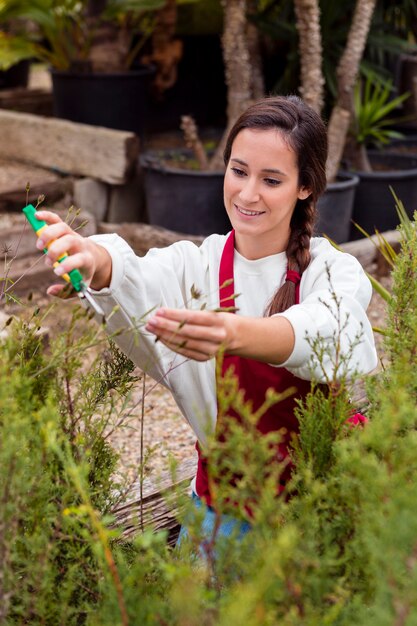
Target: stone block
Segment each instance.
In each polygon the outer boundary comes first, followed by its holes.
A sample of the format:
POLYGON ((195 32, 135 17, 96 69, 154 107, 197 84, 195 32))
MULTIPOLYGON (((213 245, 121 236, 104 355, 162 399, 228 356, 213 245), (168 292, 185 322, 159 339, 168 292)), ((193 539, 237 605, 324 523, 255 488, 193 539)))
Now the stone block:
POLYGON ((146 214, 142 174, 137 172, 135 176, 131 181, 119 186, 113 186, 111 187, 106 221, 112 223, 135 222, 146 222, 147 218, 146 214))
POLYGON ((92 214, 98 222, 105 221, 108 209, 109 185, 91 178, 84 178, 75 181, 73 190, 75 206, 83 209, 92 214))

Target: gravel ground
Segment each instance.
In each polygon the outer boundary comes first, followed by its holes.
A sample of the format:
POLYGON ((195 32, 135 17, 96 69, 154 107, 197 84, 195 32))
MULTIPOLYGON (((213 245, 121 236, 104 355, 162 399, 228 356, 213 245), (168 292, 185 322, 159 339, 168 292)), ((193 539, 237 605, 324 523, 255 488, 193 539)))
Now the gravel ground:
MULTIPOLYGON (((145 378, 145 391, 143 437, 144 472, 148 483, 157 481, 159 475, 169 470, 170 459, 174 459, 179 462, 193 458, 197 460, 195 448, 195 436, 180 412, 170 392, 160 384, 156 384, 149 376, 145 378)), ((129 423, 115 431, 111 437, 111 442, 120 454, 120 470, 122 474, 132 480, 137 479, 140 466, 141 452, 142 382, 139 383, 132 397, 132 401, 136 408, 129 423)))

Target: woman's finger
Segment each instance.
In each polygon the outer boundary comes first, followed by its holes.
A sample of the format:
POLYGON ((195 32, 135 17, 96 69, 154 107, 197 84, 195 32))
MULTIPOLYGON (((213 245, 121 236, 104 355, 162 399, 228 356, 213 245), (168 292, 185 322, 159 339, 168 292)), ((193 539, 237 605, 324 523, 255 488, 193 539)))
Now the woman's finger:
POLYGON ((90 278, 92 268, 91 263, 87 255, 83 253, 77 253, 67 257, 64 261, 63 261, 56 266, 54 272, 55 270, 56 275, 60 276, 73 270, 74 269, 80 269, 84 279, 90 278))
POLYGON ((61 256, 65 253, 69 255, 82 251, 86 248, 85 241, 81 238, 70 233, 67 234, 64 234, 58 238, 52 240, 48 247, 48 255, 50 259, 54 262, 61 256))
POLYGON ((210 311, 193 310, 189 309, 186 310, 182 309, 173 309, 162 307, 155 312, 155 316, 183 323, 207 326, 219 325, 221 317, 218 312, 210 311))
POLYGON ((46 226, 42 231, 39 236, 37 244, 38 248, 42 249, 49 246, 53 241, 65 235, 71 234, 71 233, 75 235, 74 231, 66 224, 61 221, 51 225, 46 226))
POLYGON ((68 288, 68 284, 54 284, 48 288, 46 293, 51 296, 58 297, 63 299, 67 299, 75 296, 76 295, 75 291, 68 288))
POLYGON ((37 219, 45 221, 48 224, 53 224, 61 222, 64 223, 62 219, 55 213, 51 211, 43 210, 37 210, 35 215, 37 219))
POLYGON ((215 357, 220 347, 215 348, 214 344, 201 342, 196 342, 184 340, 180 343, 161 337, 157 337, 163 344, 173 351, 187 358, 199 361, 206 361, 215 357))
POLYGON ((149 331, 159 335, 164 334, 164 338, 172 337, 173 341, 180 342, 186 339, 190 339, 201 340, 214 343, 218 345, 226 340, 226 330, 221 324, 214 326, 199 325, 191 323, 186 319, 179 321, 174 321, 170 319, 156 315, 149 320, 146 327, 149 331))

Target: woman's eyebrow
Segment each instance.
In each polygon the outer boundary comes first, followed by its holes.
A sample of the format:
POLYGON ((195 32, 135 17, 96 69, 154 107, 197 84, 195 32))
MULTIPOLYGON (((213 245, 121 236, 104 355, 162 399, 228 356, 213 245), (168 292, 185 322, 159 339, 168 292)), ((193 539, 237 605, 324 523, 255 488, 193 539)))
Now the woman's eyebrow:
MULTIPOLYGON (((263 168, 265 169, 261 170, 262 172, 276 174, 283 176, 286 176, 286 174, 280 170, 279 169, 269 168, 263 168)), ((248 167, 248 164, 244 161, 238 158, 231 158, 230 160, 246 167, 248 167)))

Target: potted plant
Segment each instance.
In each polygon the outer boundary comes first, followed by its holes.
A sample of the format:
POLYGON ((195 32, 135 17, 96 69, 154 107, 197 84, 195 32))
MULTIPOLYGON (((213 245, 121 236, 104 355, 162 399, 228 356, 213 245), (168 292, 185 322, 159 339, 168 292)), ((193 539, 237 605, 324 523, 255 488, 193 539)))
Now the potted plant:
POLYGON ((392 50, 388 57, 391 69, 391 73, 395 78, 395 85, 399 94, 410 92, 410 97, 405 100, 402 107, 403 113, 409 117, 407 123, 403 124, 403 128, 411 133, 416 132, 417 122, 416 116, 417 98, 412 84, 417 76, 417 3, 413 0, 380 0, 376 12, 378 18, 379 33, 390 41, 394 38, 400 40, 403 45, 399 50, 392 50))
MULTIPOLYGON (((341 161, 346 149, 349 130, 358 133, 358 125, 355 121, 356 117, 354 92, 359 70, 359 65, 362 58, 376 4, 376 0, 357 0, 348 35, 346 46, 338 64, 336 72, 337 82, 337 95, 332 110, 328 126, 329 142, 329 155, 327 165, 327 176, 329 183, 333 182, 340 170, 341 161)), ((359 153, 360 142, 353 142, 354 152, 359 153)), ((379 228, 385 228, 385 222, 381 222, 373 225, 379 228)), ((348 238, 355 237, 355 231, 351 229, 348 238)), ((361 180, 355 195, 355 203, 360 188, 361 180)), ((384 103, 380 102, 375 106, 381 108, 384 103)), ((386 110, 381 112, 385 116, 391 109, 386 110)), ((386 212, 381 209, 380 216, 384 216, 386 212)), ((384 183, 388 193, 388 183, 384 183)), ((353 172, 359 176, 359 170, 353 172)), ((355 218, 355 206, 352 214, 355 218)), ((390 214, 395 214, 391 207, 390 214)), ((398 105, 397 101, 392 109, 398 105)), ((384 127, 385 121, 379 129, 384 127)), ((369 205, 369 196, 366 201, 369 205)), ((362 214, 358 222, 363 218, 362 214)))
POLYGON ((30 60, 27 56, 26 43, 18 25, 15 24, 11 21, 4 23, 0 32, 0 49, 2 52, 0 59, 0 89, 7 89, 17 87, 26 87, 28 83, 30 60), (13 49, 8 46, 9 37, 13 35, 16 39, 16 45, 13 49))
POLYGON ((227 91, 227 121, 226 128, 215 150, 208 157, 198 136, 196 124, 189 116, 183 116, 181 125, 184 133, 188 149, 148 150, 142 154, 141 159, 144 175, 146 203, 149 223, 184 233, 206 235, 216 232, 224 233, 231 229, 223 204, 223 188, 224 166, 222 155, 225 141, 229 130, 238 116, 245 110, 252 99, 263 95, 263 85, 256 87, 262 75, 259 67, 254 61, 255 55, 248 50, 256 48, 256 29, 246 21, 246 12, 250 6, 247 0, 223 0, 222 4, 224 13, 222 45, 227 91))
POLYGON ((50 64, 52 73, 55 115, 75 121, 135 131, 142 136, 146 104, 146 90, 155 68, 139 65, 139 52, 155 26, 158 11, 166 5, 165 0, 73 0, 63 3, 52 0, 10 0, 0 5, 0 23, 12 19, 33 25, 29 34, 24 37, 5 35, 0 39, 0 64, 13 52, 21 57, 33 57, 50 64))
MULTIPOLYGON (((406 93, 392 98, 392 82, 380 83, 371 74, 364 83, 358 82, 355 90, 354 105, 354 117, 344 155, 346 165, 359 176, 360 181, 355 197, 352 219, 367 231, 373 232, 375 228, 381 231, 391 230, 397 226, 398 222, 390 187, 394 189, 397 195, 412 212, 417 203, 417 155, 397 154, 382 149, 393 140, 401 137, 400 133, 393 129, 395 124, 405 119, 392 117, 409 95, 406 93)), ((352 224, 350 239, 358 239, 362 233, 352 224)))

